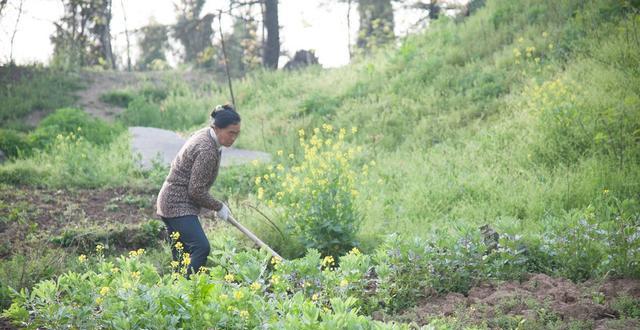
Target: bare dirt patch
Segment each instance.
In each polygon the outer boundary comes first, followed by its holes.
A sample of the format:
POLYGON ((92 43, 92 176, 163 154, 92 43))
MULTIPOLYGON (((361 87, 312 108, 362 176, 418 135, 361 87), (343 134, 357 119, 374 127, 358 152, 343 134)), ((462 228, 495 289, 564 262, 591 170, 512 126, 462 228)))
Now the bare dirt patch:
POLYGON ((601 281, 593 281, 577 284, 562 278, 555 278, 542 274, 529 275, 527 280, 521 282, 485 283, 471 289, 466 296, 458 293, 450 293, 446 295, 425 298, 414 307, 389 318, 404 322, 413 322, 418 325, 428 324, 431 319, 439 317, 451 317, 469 324, 479 324, 492 328, 502 328, 510 322, 536 324, 545 329, 545 325, 570 323, 577 324, 579 328, 602 329, 637 329, 640 325, 639 319, 627 317, 614 307, 616 300, 622 297, 633 299, 640 299, 640 280, 624 279, 608 279, 601 281))
POLYGON ((27 187, 0 187, 0 241, 4 248, 0 248, 0 258, 16 251, 28 239, 29 235, 36 233, 40 237, 48 237, 59 234, 64 230, 106 226, 114 224, 127 224, 134 225, 156 218, 155 209, 156 190, 138 190, 127 188, 58 190, 27 187))

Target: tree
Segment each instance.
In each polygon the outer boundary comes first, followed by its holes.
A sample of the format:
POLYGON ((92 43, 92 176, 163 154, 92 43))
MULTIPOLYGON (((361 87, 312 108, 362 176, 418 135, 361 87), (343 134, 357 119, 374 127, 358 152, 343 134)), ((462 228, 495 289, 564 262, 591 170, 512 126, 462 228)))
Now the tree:
POLYGON ((187 63, 195 63, 201 53, 211 46, 214 33, 212 27, 214 16, 213 14, 207 14, 201 19, 199 18, 206 0, 180 0, 180 2, 174 6, 179 13, 173 33, 174 37, 183 45, 185 53, 183 59, 187 63))
POLYGON ((99 65, 109 68, 115 68, 115 60, 111 46, 110 24, 111 20, 111 0, 63 0, 64 14, 59 22, 54 23, 56 30, 50 41, 54 44, 53 65, 68 68, 91 65, 99 65))
POLYGON ((387 44, 395 39, 394 30, 394 15, 391 0, 358 0, 358 10, 360 18, 360 23, 357 42, 357 46, 362 52, 367 53, 380 46, 387 44))
POLYGON ((139 32, 142 34, 139 44, 140 50, 140 57, 136 63, 136 67, 141 70, 146 70, 154 68, 154 63, 159 63, 159 61, 166 62, 166 52, 169 47, 168 33, 169 29, 167 26, 158 24, 152 17, 148 25, 141 28, 139 32))
POLYGON ((280 54, 279 26, 278 19, 278 0, 264 0, 263 24, 265 25, 267 35, 263 53, 263 64, 266 68, 277 69, 278 65, 278 61, 280 54))

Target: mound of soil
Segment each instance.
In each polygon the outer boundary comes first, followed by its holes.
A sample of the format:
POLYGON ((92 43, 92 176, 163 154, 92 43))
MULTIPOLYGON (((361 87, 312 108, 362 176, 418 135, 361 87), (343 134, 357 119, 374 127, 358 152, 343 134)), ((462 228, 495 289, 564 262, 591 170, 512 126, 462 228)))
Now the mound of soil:
MULTIPOLYGON (((609 279, 602 281, 593 281, 577 284, 563 278, 554 278, 544 274, 533 274, 522 282, 485 283, 471 289, 467 296, 457 293, 450 293, 444 296, 429 297, 422 300, 414 307, 394 317, 397 321, 414 322, 419 325, 426 325, 433 317, 454 317, 459 320, 467 320, 471 324, 478 324, 507 315, 516 316, 526 321, 538 321, 542 318, 553 319, 558 322, 578 322, 596 329, 640 329, 640 322, 636 319, 619 320, 621 316, 612 306, 616 299, 623 296, 640 299, 640 280, 620 279, 609 279)), ((492 328, 492 322, 484 323, 492 328)))

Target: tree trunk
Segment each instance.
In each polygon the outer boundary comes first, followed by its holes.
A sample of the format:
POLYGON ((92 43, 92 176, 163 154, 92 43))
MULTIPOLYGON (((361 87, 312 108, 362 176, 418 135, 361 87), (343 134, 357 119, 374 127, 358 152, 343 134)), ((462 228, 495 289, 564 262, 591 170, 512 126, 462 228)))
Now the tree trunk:
POLYGON ((268 68, 277 69, 280 52, 279 30, 278 15, 278 0, 265 0, 264 22, 267 32, 267 36, 266 43, 264 47, 263 58, 263 65, 268 68))
POLYGON ((360 17, 360 25, 358 34, 357 47, 367 52, 377 47, 388 43, 394 39, 394 24, 393 9, 391 4, 391 0, 358 0, 358 9, 360 17))
POLYGON ((105 0, 104 6, 104 16, 105 20, 104 25, 100 34, 100 41, 102 48, 102 52, 106 62, 110 64, 111 68, 115 70, 116 68, 115 58, 114 58, 111 44, 110 25, 111 20, 112 16, 112 0, 105 0))

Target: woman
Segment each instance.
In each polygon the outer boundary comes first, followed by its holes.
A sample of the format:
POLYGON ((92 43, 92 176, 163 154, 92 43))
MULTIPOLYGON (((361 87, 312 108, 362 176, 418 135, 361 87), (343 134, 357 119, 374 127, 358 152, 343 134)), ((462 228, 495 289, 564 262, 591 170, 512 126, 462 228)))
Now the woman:
MULTIPOLYGON (((216 106, 211 115, 211 125, 194 133, 185 143, 172 162, 170 171, 159 193, 157 201, 157 212, 165 224, 170 235, 177 232, 186 252, 190 254, 191 261, 187 269, 188 275, 198 271, 205 265, 210 250, 209 242, 200 223, 198 216, 202 209, 216 210, 219 219, 227 220, 231 214, 229 209, 226 205, 209 194, 209 189, 217 178, 221 157, 221 146, 230 147, 238 136, 240 132, 240 116, 231 105, 216 106)), ((172 245, 173 260, 179 261, 179 255, 177 249, 172 245)))

